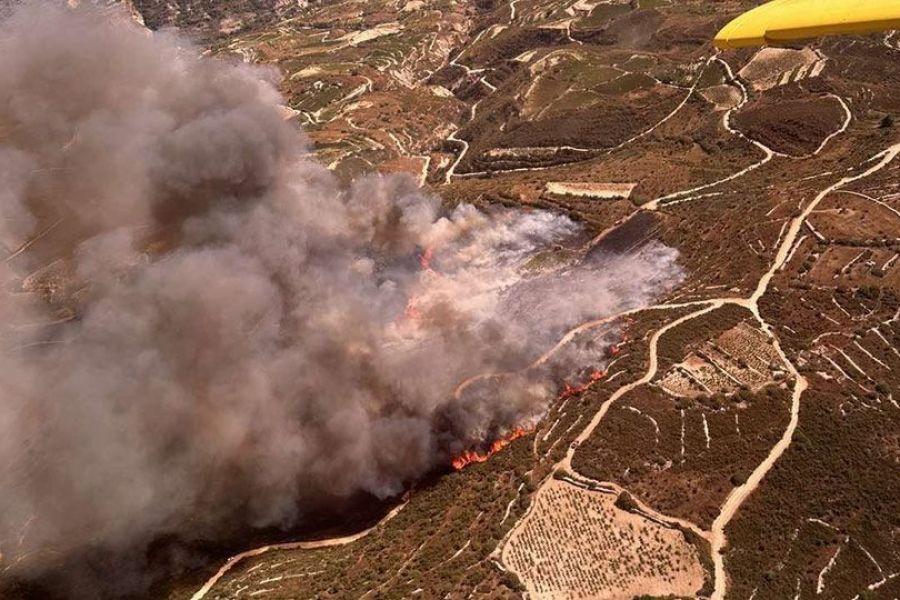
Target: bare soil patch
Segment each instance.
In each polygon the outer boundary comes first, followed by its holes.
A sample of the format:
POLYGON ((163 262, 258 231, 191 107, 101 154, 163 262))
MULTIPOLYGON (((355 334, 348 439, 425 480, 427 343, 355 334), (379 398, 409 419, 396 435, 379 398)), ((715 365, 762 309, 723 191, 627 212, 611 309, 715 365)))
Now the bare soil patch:
POLYGON ((741 95, 739 90, 733 86, 727 85, 717 85, 701 91, 700 93, 706 100, 715 105, 715 109, 719 111, 728 110, 737 106, 741 100, 741 95))
POLYGON ((598 183, 576 182, 548 182, 546 185, 546 192, 553 194, 583 197, 603 200, 616 199, 628 199, 636 184, 624 183, 598 183))
POLYGON ((696 397, 705 394, 720 394, 731 395, 742 389, 757 390, 785 375, 785 370, 777 353, 766 334, 757 328, 741 322, 714 339, 709 340, 687 355, 684 360, 670 369, 658 384, 662 389, 673 396, 696 397))
POLYGON ((809 70, 820 60, 818 55, 810 48, 804 48, 800 50, 767 47, 759 51, 738 73, 741 78, 749 82, 754 90, 767 90, 780 84, 793 73, 801 69, 809 70))

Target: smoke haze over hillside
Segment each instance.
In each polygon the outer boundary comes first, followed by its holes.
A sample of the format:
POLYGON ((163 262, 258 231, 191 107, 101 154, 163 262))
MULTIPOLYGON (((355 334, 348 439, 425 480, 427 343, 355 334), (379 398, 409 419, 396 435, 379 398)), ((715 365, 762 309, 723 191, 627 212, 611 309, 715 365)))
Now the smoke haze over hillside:
MULTIPOLYGON (((0 262, 0 552, 10 573, 34 576, 95 546, 130 557, 162 534, 214 538, 223 523, 238 521, 254 527, 293 526, 308 508, 362 491, 385 498, 474 442, 540 416, 557 388, 547 377, 533 377, 495 393, 452 395, 457 383, 479 372, 519 369, 549 347, 573 323, 646 304, 680 279, 674 250, 652 244, 633 254, 601 257, 579 266, 531 275, 521 268, 535 252, 574 237, 580 227, 566 217, 545 212, 480 211, 464 204, 448 211, 406 177, 363 177, 347 188, 311 159, 305 137, 283 119, 273 71, 200 57, 197 51, 170 34, 153 34, 92 8, 29 3, 0 24, 0 246, 9 257, 0 262)), ((123 589, 144 584, 139 578, 122 578, 123 589)))

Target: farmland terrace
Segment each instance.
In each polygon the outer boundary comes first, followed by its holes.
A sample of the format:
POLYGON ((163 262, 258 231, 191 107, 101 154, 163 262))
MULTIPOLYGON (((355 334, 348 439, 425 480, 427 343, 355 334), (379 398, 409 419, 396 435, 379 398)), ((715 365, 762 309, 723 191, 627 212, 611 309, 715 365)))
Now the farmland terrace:
MULTIPOLYGON (((362 173, 406 172, 450 206, 459 202, 560 211, 585 224, 591 235, 586 251, 632 251, 656 239, 677 250, 685 280, 655 305, 582 326, 622 338, 603 378, 560 394, 533 431, 484 463, 438 475, 414 487, 371 528, 310 543, 239 548, 167 585, 158 595, 169 600, 327 598, 562 598, 703 597, 742 600, 897 598, 900 593, 900 154, 894 118, 900 111, 900 51, 891 35, 836 39, 778 50, 716 52, 708 42, 720 26, 754 2, 738 0, 453 0, 280 2, 134 1, 134 9, 151 29, 171 24, 191 29, 213 55, 272 65, 282 73, 281 91, 317 157, 346 182, 362 173)), ((38 294, 53 290, 55 273, 37 272, 22 284, 38 294)))
MULTIPOLYGON (((345 179, 366 172, 407 172, 447 202, 562 210, 594 231, 594 252, 627 251, 657 239, 677 249, 687 278, 657 306, 593 325, 626 337, 603 379, 559 397, 532 433, 492 459, 413 490, 402 511, 356 541, 322 548, 275 550, 240 561, 202 595, 207 598, 378 597, 454 598, 561 597, 628 598, 642 594, 748 599, 895 597, 900 581, 899 481, 900 379, 900 197, 894 116, 900 109, 900 72, 892 39, 879 36, 829 41, 779 50, 715 52, 708 41, 720 25, 750 3, 648 0, 621 2, 538 0, 331 3, 311 4, 283 19, 213 36, 211 52, 275 65, 284 73, 282 88, 319 157, 345 179), (572 561, 594 560, 595 571, 573 571, 572 561)), ((169 591, 171 599, 195 598, 203 573, 169 591)))

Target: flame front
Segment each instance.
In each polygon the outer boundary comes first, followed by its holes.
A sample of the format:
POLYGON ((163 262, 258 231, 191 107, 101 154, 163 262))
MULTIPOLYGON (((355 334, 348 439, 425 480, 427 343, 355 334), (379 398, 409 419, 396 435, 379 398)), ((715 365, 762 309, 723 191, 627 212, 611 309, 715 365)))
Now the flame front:
POLYGON ((434 253, 434 248, 430 246, 424 249, 419 258, 419 262, 422 270, 425 271, 432 271, 431 265, 434 253))
MULTIPOLYGON (((485 452, 480 452, 476 450, 466 450, 451 460, 452 467, 458 471, 472 464, 486 462, 493 455, 505 448, 512 442, 534 431, 535 427, 528 429, 520 427, 516 427, 508 434, 493 441, 485 452)), ((581 394, 606 377, 606 371, 594 370, 584 384, 574 386, 568 383, 563 383, 563 388, 559 395, 559 399, 564 399, 581 394)), ((618 356, 621 352, 621 348, 629 339, 624 336, 621 341, 607 349, 610 357, 618 356)), ((426 270, 430 256, 427 251, 422 258, 422 265, 426 270)), ((414 307, 411 312, 409 306, 407 311, 415 314, 414 307)))
POLYGON ((534 429, 528 429, 520 427, 516 427, 506 435, 493 441, 485 452, 481 452, 474 450, 467 450, 452 459, 451 464, 456 471, 461 470, 469 465, 477 463, 484 463, 492 456, 505 448, 514 441, 529 434, 534 429))
POLYGON ((608 350, 608 356, 611 358, 616 357, 621 354, 622 346, 629 341, 629 338, 626 336, 621 339, 620 342, 611 346, 608 350))
POLYGON ((568 383, 564 383, 564 387, 560 393, 559 398, 564 399, 580 394, 586 391, 595 383, 603 379, 606 375, 606 373, 602 371, 596 370, 592 372, 588 381, 582 385, 574 386, 568 383))

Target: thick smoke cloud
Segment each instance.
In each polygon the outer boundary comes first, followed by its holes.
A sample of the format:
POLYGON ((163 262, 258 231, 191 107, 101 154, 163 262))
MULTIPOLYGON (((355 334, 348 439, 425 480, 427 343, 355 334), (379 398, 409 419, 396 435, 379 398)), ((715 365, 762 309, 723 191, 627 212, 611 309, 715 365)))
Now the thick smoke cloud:
POLYGON ((29 4, 6 18, 0 27, 0 301, 0 570, 37 575, 54 563, 75 560, 90 547, 129 555, 164 534, 214 538, 229 522, 261 527, 295 525, 310 507, 360 492, 386 497, 473 443, 539 417, 556 389, 545 373, 454 397, 457 384, 476 373, 520 369, 553 344, 571 324, 647 303, 679 280, 674 251, 657 245, 576 265, 526 269, 533 255, 579 234, 576 223, 548 212, 483 212, 467 205, 448 210, 405 177, 366 177, 342 188, 327 170, 307 158, 309 147, 294 125, 284 122, 274 72, 205 58, 174 36, 148 33, 117 16, 91 8, 29 4))

